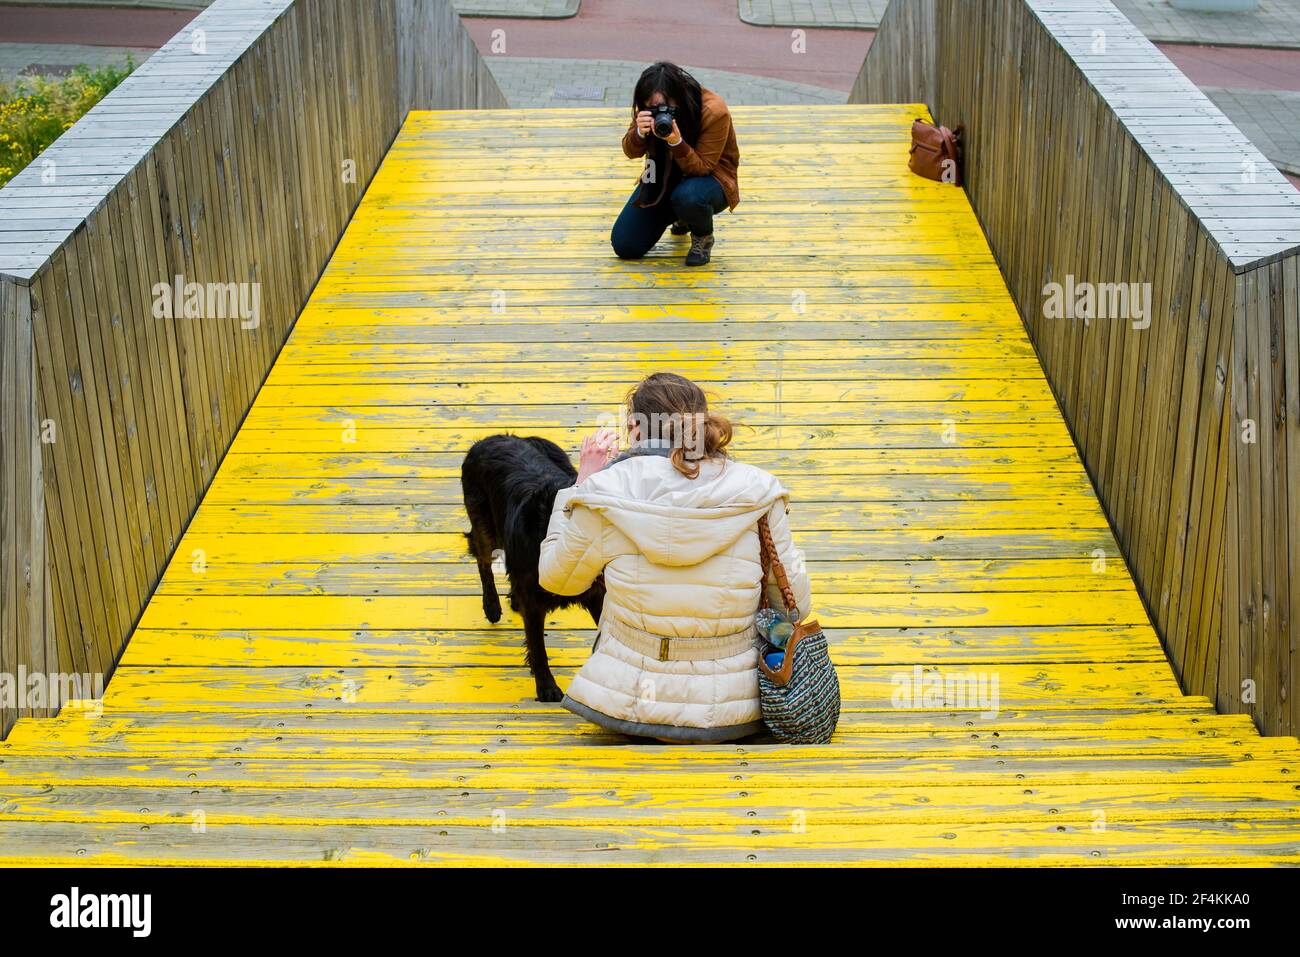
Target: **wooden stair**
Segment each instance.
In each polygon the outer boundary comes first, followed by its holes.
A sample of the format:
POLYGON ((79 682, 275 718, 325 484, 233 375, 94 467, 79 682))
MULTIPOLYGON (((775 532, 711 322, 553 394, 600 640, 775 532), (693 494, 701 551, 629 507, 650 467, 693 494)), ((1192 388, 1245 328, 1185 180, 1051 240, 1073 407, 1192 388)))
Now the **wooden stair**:
MULTIPOLYGON (((684 271, 684 240, 665 239, 645 262, 619 262, 610 251, 607 231, 637 172, 616 156, 626 114, 607 110, 411 113, 198 510, 100 702, 73 702, 57 719, 23 719, 0 747, 0 864, 875 864, 930 865, 1268 864, 1300 862, 1300 751, 1294 738, 1261 738, 1250 721, 1180 692, 965 194, 907 172, 908 127, 921 106, 737 108, 743 204, 720 221, 713 265, 684 271), (532 699, 517 617, 491 627, 482 615, 476 574, 465 555, 458 463, 473 439, 504 430, 548 436, 569 448, 614 414, 628 385, 655 368, 694 376, 740 424, 734 454, 776 472, 793 492, 792 522, 813 574, 817 609, 840 667, 845 711, 834 743, 820 748, 753 742, 704 748, 633 744, 532 699), (953 697, 902 701, 898 691, 950 681, 953 697), (967 678, 997 698, 957 696, 967 678)), ((554 618, 549 642, 561 684, 583 660, 593 636, 581 612, 554 618)))

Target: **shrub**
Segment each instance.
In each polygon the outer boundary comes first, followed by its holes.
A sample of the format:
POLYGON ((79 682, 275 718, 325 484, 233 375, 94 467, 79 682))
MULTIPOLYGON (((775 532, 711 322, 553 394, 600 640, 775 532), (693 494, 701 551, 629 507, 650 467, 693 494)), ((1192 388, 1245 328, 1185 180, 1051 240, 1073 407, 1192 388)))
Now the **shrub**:
POLYGON ((94 68, 80 66, 64 78, 22 77, 12 82, 0 83, 0 186, 4 185, 132 72, 136 64, 129 57, 125 65, 94 68))

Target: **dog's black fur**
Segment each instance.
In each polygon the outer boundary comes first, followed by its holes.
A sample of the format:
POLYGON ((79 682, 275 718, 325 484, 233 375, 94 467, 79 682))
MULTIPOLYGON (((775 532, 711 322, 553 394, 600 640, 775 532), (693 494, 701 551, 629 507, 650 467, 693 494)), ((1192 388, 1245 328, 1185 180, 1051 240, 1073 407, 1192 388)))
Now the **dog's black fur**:
POLYGON ((462 488, 472 531, 466 533, 470 555, 476 560, 482 583, 484 613, 495 624, 502 615, 491 562, 494 549, 503 549, 510 586, 510 606, 525 620, 526 660, 536 682, 537 701, 558 702, 563 696, 551 672, 545 645, 544 624, 547 613, 576 604, 583 605, 598 624, 604 598, 604 587, 599 581, 579 596, 559 596, 545 590, 539 584, 539 557, 558 489, 574 485, 578 475, 564 451, 547 439, 504 434, 487 437, 473 444, 462 465, 462 488))

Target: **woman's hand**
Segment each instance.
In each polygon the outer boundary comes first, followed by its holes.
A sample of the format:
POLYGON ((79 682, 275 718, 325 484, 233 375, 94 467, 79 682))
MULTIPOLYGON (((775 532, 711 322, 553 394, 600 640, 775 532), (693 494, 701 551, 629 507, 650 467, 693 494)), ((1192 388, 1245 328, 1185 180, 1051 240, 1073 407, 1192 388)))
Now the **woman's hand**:
MULTIPOLYGON (((642 138, 652 135, 659 136, 654 130, 653 116, 650 111, 643 110, 636 114, 636 129, 642 138)), ((664 138, 667 143, 674 146, 681 141, 682 135, 674 118, 671 133, 668 137, 664 138)))
POLYGON ((604 428, 584 438, 580 452, 580 462, 576 484, 581 484, 591 475, 603 468, 617 453, 617 433, 611 428, 604 428))

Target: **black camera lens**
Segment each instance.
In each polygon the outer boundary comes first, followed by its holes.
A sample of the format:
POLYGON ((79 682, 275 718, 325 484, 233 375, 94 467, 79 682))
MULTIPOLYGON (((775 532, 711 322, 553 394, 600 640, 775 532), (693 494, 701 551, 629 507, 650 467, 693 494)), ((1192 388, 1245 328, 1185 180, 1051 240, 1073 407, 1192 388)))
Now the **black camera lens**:
POLYGON ((655 135, 661 138, 666 138, 671 135, 674 121, 675 110, 667 105, 662 105, 652 109, 653 128, 655 135))

